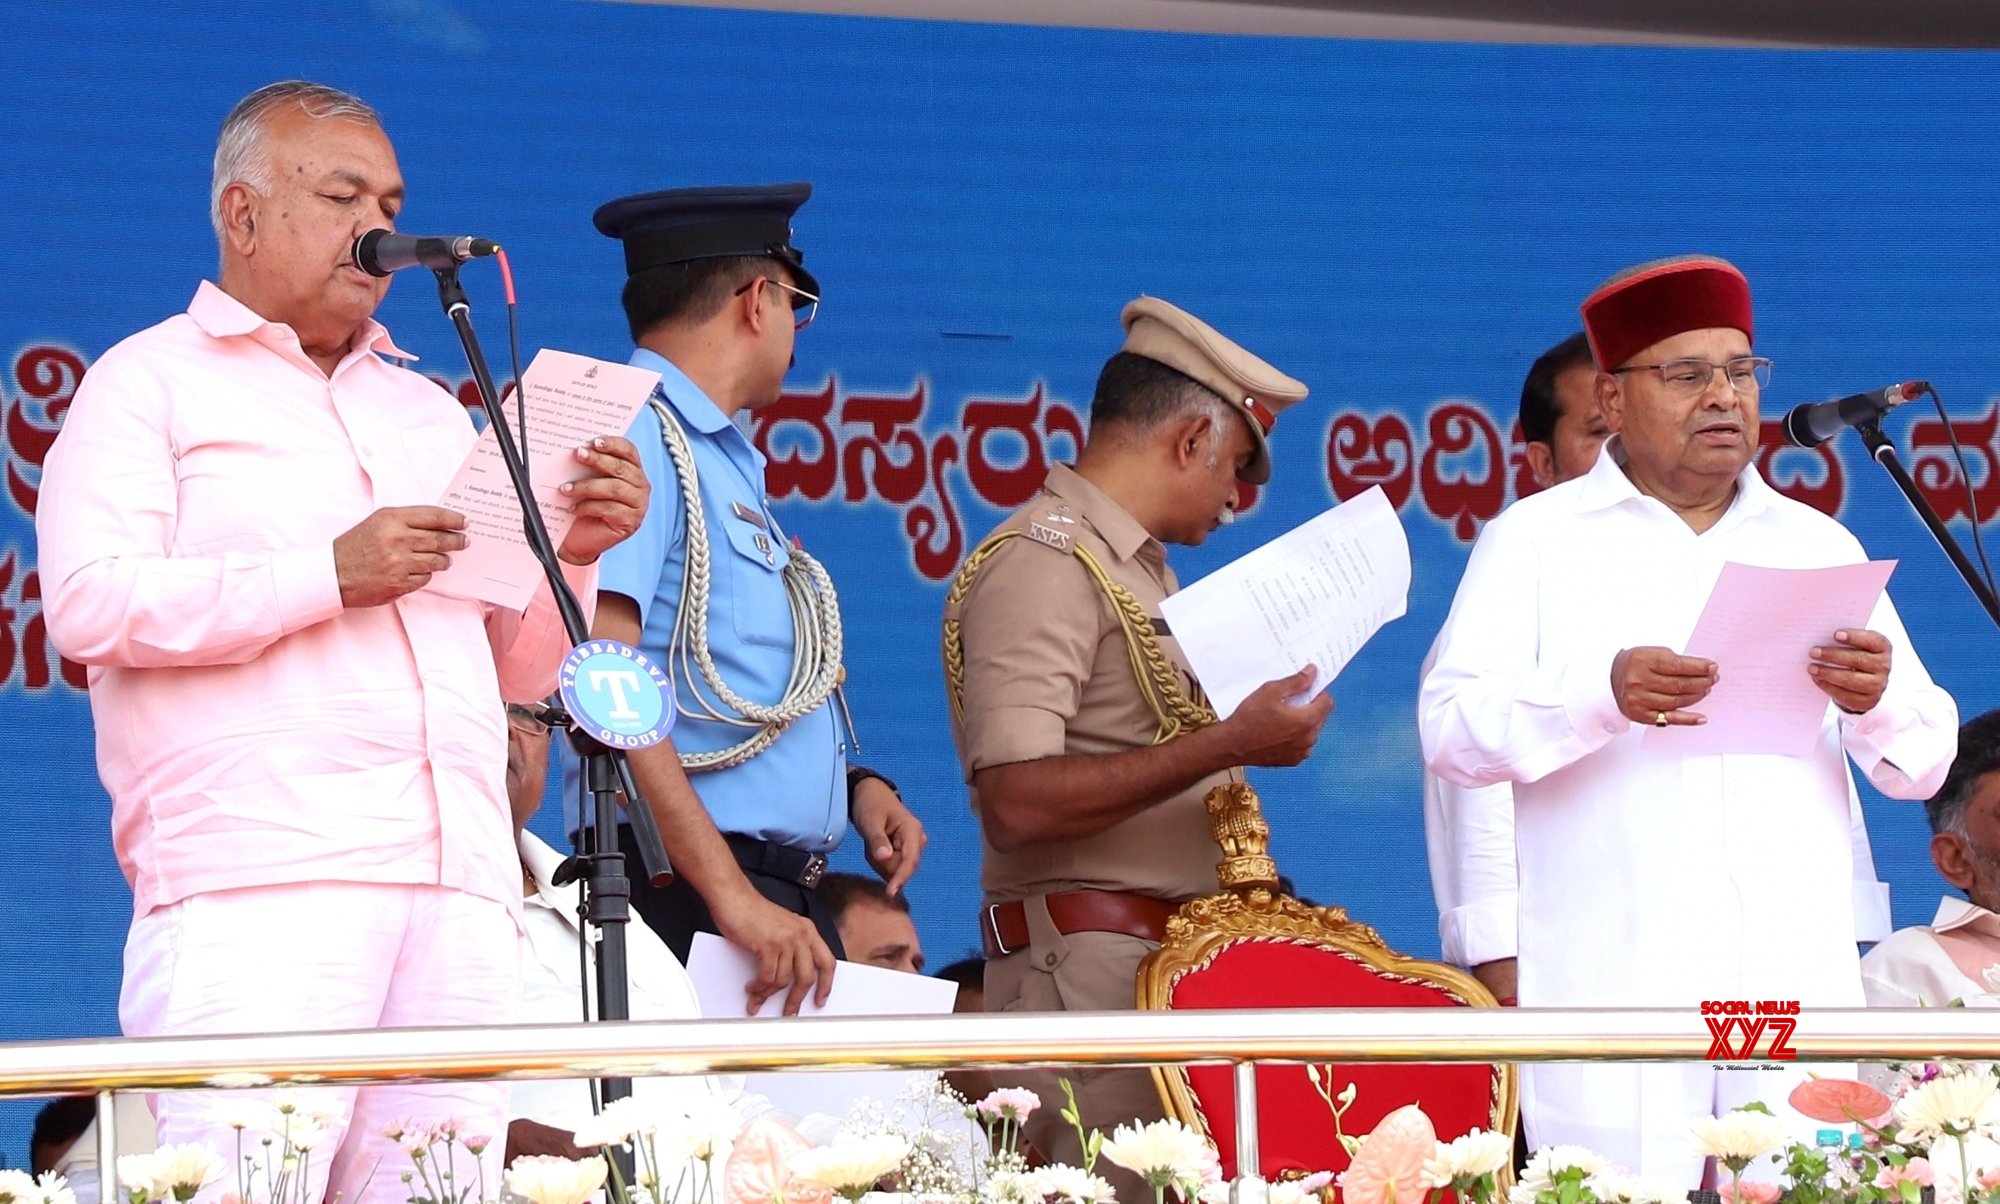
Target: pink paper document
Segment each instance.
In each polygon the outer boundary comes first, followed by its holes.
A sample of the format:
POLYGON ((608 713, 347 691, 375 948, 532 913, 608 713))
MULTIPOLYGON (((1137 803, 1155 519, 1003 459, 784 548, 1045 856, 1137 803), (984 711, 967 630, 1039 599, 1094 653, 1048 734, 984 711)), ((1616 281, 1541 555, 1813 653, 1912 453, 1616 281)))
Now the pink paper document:
POLYGON ((1706 717, 1707 724, 1646 730, 1646 744, 1671 752, 1701 755, 1726 754, 1806 755, 1818 736, 1832 702, 1808 674, 1812 647, 1836 647, 1836 630, 1865 628, 1897 562, 1875 561, 1816 569, 1767 568, 1736 563, 1725 564, 1684 651, 1685 655, 1715 661, 1720 681, 1706 697, 1687 708, 1706 717))
MULTIPOLYGON (((522 395, 527 411, 527 446, 524 451, 535 499, 549 531, 552 546, 559 548, 573 520, 573 503, 558 491, 563 483, 583 478, 592 471, 574 457, 575 448, 598 436, 623 435, 659 383, 657 372, 544 348, 524 373, 522 395)), ((545 577, 529 546, 519 503, 501 455, 494 429, 485 430, 438 504, 466 515, 469 547, 453 556, 450 568, 434 576, 426 588, 524 611, 545 577)), ((512 394, 503 405, 512 431, 518 410, 512 394)))
POLYGON ((1405 613, 1412 570, 1407 539, 1393 506, 1378 485, 1292 530, 1164 600, 1160 610, 1220 718, 1227 718, 1256 688, 1313 664, 1319 670, 1311 694, 1325 689, 1379 628, 1405 613))

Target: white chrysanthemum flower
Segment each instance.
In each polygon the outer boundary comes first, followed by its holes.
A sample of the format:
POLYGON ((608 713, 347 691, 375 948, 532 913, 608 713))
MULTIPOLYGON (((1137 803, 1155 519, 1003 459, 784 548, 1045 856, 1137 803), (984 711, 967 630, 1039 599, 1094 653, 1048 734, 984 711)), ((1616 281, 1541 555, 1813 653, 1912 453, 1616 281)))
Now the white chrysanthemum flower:
POLYGON ((1513 1141, 1507 1134, 1481 1130, 1474 1130, 1449 1142, 1440 1142, 1424 1169, 1425 1180, 1431 1188, 1450 1188, 1456 1183, 1463 1187, 1480 1176, 1497 1171, 1506 1164, 1512 1155, 1513 1141))
POLYGON ((1601 1174, 1611 1169, 1611 1165, 1606 1159, 1585 1147, 1574 1145, 1552 1145, 1536 1151, 1523 1171, 1522 1184, 1533 1187, 1538 1191, 1551 1185, 1556 1177, 1566 1171, 1577 1171, 1585 1179, 1601 1174))
POLYGON ((1540 1187, 1524 1180, 1514 1184, 1508 1189, 1507 1204, 1535 1204, 1540 1187))
POLYGON ((322 1128, 332 1128, 344 1123, 348 1113, 337 1094, 328 1090, 281 1086, 273 1093, 268 1106, 282 1116, 306 1118, 322 1128))
POLYGON ((1041 1204, 1044 1194, 1034 1176, 1026 1172, 1011 1170, 998 1170, 989 1175, 980 1188, 980 1199, 988 1204, 1041 1204))
POLYGON ((157 1151, 145 1153, 119 1156, 116 1161, 116 1173, 119 1184, 128 1192, 150 1196, 155 1190, 157 1151))
POLYGON ((223 1097, 205 1113, 205 1120, 213 1126, 228 1128, 261 1136, 277 1128, 278 1113, 267 1101, 240 1094, 231 1094, 223 1097))
POLYGON ((1065 1164, 1053 1164, 1036 1170, 1028 1177, 1033 1185, 1031 1189, 1037 1197, 1053 1196, 1067 1204, 1111 1204, 1115 1199, 1115 1191, 1108 1182, 1079 1168, 1065 1164))
POLYGON ((1897 1101, 1894 1108, 1900 1139, 1906 1143, 1921 1145, 1935 1141, 1946 1133, 1959 1134, 2000 1123, 2000 1082, 1989 1073, 1948 1073, 1914 1086, 1897 1101))
POLYGON ((190 1199, 203 1187, 221 1178, 227 1169, 220 1157, 206 1143, 186 1143, 178 1145, 163 1145, 153 1153, 151 1194, 156 1199, 164 1199, 170 1196, 183 1201, 190 1199))
POLYGON ((1973 1177, 1975 1190, 1980 1179, 1996 1168, 2000 1168, 2000 1143, 1982 1133, 1972 1133, 1962 1139, 1954 1136, 1942 1136, 1931 1146, 1927 1159, 1934 1175, 1934 1195, 1939 1204, 1954 1204, 1965 1199, 1966 1193, 1961 1182, 1961 1167, 1960 1140, 1964 1141, 1963 1162, 1973 1177))
POLYGON ((42 1204, 77 1204, 77 1198, 64 1176, 52 1170, 42 1172, 34 1182, 39 1190, 42 1204))
POLYGON ((286 1117, 282 1135, 285 1141, 296 1151, 309 1151, 321 1145, 329 1135, 329 1129, 310 1116, 301 1113, 286 1117))
POLYGON ((0 1169, 0 1204, 39 1204, 42 1194, 33 1177, 26 1172, 13 1169, 0 1169))
POLYGON ((583 1204, 604 1185, 608 1172, 607 1163, 600 1157, 574 1160, 550 1156, 520 1156, 507 1168, 504 1182, 507 1191, 531 1204, 583 1204))
POLYGON ((1219 1175, 1219 1162, 1207 1141, 1187 1126, 1175 1120, 1163 1119, 1140 1126, 1120 1123, 1102 1145, 1100 1154, 1116 1165, 1140 1175, 1155 1189, 1178 1184, 1189 1185, 1191 1190, 1219 1175))
POLYGON ((1592 1177, 1587 1185, 1603 1204, 1683 1204, 1687 1193, 1681 1189, 1611 1170, 1592 1177))
POLYGON ((1784 1146, 1788 1136, 1785 1124, 1776 1117, 1759 1111, 1738 1109, 1716 1117, 1698 1117, 1690 1123, 1695 1146, 1702 1154, 1713 1157, 1738 1169, 1751 1160, 1776 1152, 1784 1146))
POLYGON ((636 1097, 625 1097, 606 1104, 598 1114, 580 1123, 574 1131, 573 1142, 581 1149, 625 1145, 637 1134, 654 1132, 658 1124, 658 1117, 644 1110, 636 1097))
MULTIPOLYGON (((1230 1204, 1233 1185, 1229 1180, 1219 1180, 1215 1182, 1203 1184, 1196 1195, 1197 1204, 1230 1204)), ((1278 1184, 1272 1184, 1269 1198, 1272 1203, 1276 1201, 1278 1184)))
POLYGON ((878 1180, 899 1166, 909 1151, 909 1142, 894 1134, 875 1133, 800 1152, 791 1162, 790 1170, 794 1179, 852 1198, 873 1189, 878 1180))
POLYGON ((688 1104, 678 1126, 690 1158, 711 1158, 718 1148, 729 1144, 744 1127, 745 1120, 730 1103, 718 1096, 704 1094, 688 1104))

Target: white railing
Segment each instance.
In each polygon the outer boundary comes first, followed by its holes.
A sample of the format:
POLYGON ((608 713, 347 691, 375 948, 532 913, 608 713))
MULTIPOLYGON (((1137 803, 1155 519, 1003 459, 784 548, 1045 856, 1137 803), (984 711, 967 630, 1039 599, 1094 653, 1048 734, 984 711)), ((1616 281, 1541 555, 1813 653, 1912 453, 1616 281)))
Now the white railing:
MULTIPOLYGON (((1238 1167, 1259 1166, 1252 1068, 1258 1062, 1392 1062, 1685 1061, 1706 1059, 1714 1039, 1696 1008, 1613 1010, 1421 1008, 953 1015, 789 1020, 703 1020, 48 1042, 0 1044, 0 1097, 96 1092, 100 1174, 108 1184, 116 1148, 111 1102, 114 1091, 264 1086, 276 1083, 358 1084, 410 1079, 501 1079, 742 1073, 783 1070, 940 1069, 958 1066, 1227 1064, 1237 1066, 1238 1167)), ((2000 1061, 2000 1011, 1957 1009, 1806 1011, 1790 1043, 1800 1062, 1906 1061, 1942 1058, 2000 1061)))

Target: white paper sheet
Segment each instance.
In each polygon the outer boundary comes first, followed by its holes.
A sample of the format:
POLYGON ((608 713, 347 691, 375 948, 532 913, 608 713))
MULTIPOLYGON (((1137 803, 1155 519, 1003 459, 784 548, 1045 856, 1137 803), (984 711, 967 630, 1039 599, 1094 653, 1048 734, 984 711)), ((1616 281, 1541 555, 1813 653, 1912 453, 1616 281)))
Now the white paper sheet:
POLYGON ((1823 727, 1830 700, 1808 674, 1812 647, 1838 647, 1833 635, 1840 629, 1865 629, 1897 561, 1873 562, 1819 569, 1770 568, 1734 563, 1725 564, 1683 653, 1716 662, 1719 682, 1705 698, 1687 708, 1706 717, 1706 724, 1648 729, 1645 743, 1674 753, 1805 755, 1823 727))
MULTIPOLYGON (((828 1003, 822 1008, 808 998, 800 1010, 800 1016, 831 1015, 872 1016, 951 1013, 958 987, 950 981, 842 961, 838 965, 828 1003)), ((818 1114, 836 1118, 845 1117, 857 1099, 866 1096, 889 1108, 909 1089, 913 1075, 899 1071, 811 1072, 755 1074, 745 1076, 745 1090, 768 1098, 774 1107, 791 1118, 806 1118, 818 1114)), ((711 933, 696 933, 692 941, 687 968, 694 982, 703 1017, 742 1019, 748 1006, 745 985, 755 974, 755 959, 746 951, 711 933)), ((756 1014, 760 1018, 782 1015, 783 993, 768 1000, 756 1014)))
POLYGON ((1376 486, 1260 547, 1163 601, 1161 612, 1220 717, 1228 717, 1256 688, 1313 664, 1319 669, 1313 692, 1326 688, 1379 628, 1405 613, 1412 569, 1407 539, 1394 508, 1376 486))
MULTIPOLYGON (((559 548, 573 520, 573 502, 558 491, 560 486, 592 472, 575 458, 574 449, 597 436, 622 435, 660 382, 656 372, 550 349, 540 351, 524 374, 522 392, 527 411, 527 463, 534 495, 554 545, 559 548)), ((453 556, 450 568, 433 576, 426 587, 456 596, 477 599, 519 611, 525 609, 545 577, 527 542, 520 506, 499 450, 496 431, 487 427, 438 504, 466 515, 469 547, 453 556)), ((504 406, 511 424, 517 407, 511 394, 504 406)))

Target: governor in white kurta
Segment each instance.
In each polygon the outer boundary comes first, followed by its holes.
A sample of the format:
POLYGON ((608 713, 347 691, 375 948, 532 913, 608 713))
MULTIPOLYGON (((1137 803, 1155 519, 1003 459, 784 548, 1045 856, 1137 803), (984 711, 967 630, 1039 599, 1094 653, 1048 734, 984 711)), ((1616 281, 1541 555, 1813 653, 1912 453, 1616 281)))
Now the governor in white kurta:
MULTIPOLYGON (((1683 647, 1724 563, 1816 568, 1867 560, 1860 543, 1835 520, 1775 492, 1748 465, 1726 512, 1703 534, 1629 480, 1616 436, 1587 475, 1518 502, 1486 526, 1474 549, 1419 698, 1419 721, 1428 768, 1462 787, 1513 782, 1518 868, 1519 995, 1522 1006, 1690 1007, 1711 999, 1797 999, 1811 1008, 1860 1005, 1847 758, 1888 796, 1923 799, 1941 784, 1956 747, 1957 708, 1925 671, 1890 600, 1883 597, 1867 626, 1892 642, 1893 667, 1878 704, 1861 715, 1842 714, 1829 702, 1821 737, 1809 756, 1691 756, 1652 742, 1619 710, 1610 679, 1618 652, 1641 646, 1683 647)), ((1782 1088, 1782 1073, 1724 1072, 1698 1065, 1534 1066, 1526 1077, 1523 1104, 1532 1143, 1584 1143, 1639 1173, 1693 1180, 1701 1165, 1687 1137, 1687 1118, 1782 1088)))

